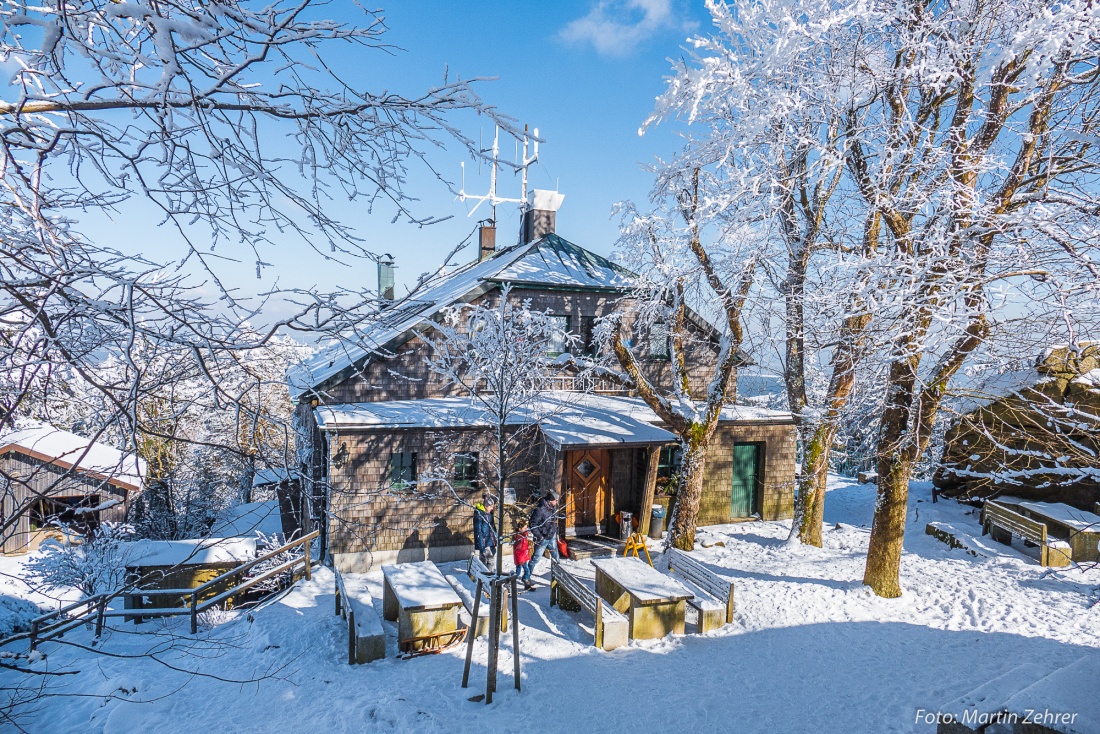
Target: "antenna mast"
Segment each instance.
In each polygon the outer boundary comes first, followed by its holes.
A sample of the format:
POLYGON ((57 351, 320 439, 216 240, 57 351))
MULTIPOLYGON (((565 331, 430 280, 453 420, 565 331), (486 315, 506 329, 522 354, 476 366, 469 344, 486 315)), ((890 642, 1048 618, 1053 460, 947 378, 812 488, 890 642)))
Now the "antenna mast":
POLYGON ((525 211, 527 204, 527 186, 528 182, 527 169, 537 161, 539 156, 539 146, 538 129, 534 128, 533 135, 529 135, 526 124, 523 136, 523 155, 519 163, 509 163, 505 160, 504 165, 513 168, 514 172, 521 174, 521 198, 502 197, 497 195, 497 171, 501 162, 499 158, 499 126, 495 127, 494 139, 491 149, 481 149, 482 154, 491 153, 490 182, 488 193, 483 195, 467 194, 464 189, 464 162, 460 163, 462 170, 462 185, 458 197, 460 201, 472 200, 478 202, 467 215, 472 216, 482 203, 488 202, 492 209, 492 221, 496 224, 496 207, 503 203, 516 203, 520 205, 521 211, 525 211), (529 157, 529 148, 533 143, 533 149, 529 157))

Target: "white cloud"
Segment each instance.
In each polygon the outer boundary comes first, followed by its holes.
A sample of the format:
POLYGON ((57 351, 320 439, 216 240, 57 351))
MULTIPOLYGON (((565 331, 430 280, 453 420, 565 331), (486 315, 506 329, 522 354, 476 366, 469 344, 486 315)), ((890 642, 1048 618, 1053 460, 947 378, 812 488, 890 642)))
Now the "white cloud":
POLYGON ((672 0, 597 0, 586 15, 570 22, 559 33, 559 37, 568 42, 580 44, 591 44, 598 53, 607 56, 624 56, 629 54, 641 43, 667 28, 675 26, 672 0))

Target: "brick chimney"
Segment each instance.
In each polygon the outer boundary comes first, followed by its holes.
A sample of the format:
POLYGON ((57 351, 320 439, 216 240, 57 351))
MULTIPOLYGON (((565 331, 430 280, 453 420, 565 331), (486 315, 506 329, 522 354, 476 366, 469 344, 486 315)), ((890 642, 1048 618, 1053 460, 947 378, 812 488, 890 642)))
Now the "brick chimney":
POLYGON ((555 191, 535 189, 530 193, 528 201, 528 210, 524 213, 523 232, 523 239, 524 243, 534 241, 555 232, 556 213, 562 204, 565 196, 555 191))
POLYGON ((394 270, 395 268, 393 255, 388 254, 381 255, 377 261, 378 275, 378 292, 381 299, 387 301, 394 301, 394 270))
POLYGON ((486 219, 479 223, 479 261, 483 261, 493 256, 495 252, 496 238, 496 233, 495 222, 491 219, 486 219))

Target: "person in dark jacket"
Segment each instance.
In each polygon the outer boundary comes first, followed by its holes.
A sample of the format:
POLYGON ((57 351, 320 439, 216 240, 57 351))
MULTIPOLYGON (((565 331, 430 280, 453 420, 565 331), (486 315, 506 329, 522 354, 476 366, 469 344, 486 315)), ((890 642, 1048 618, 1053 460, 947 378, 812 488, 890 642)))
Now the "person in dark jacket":
POLYGON ((529 579, 541 562, 545 551, 549 548, 552 558, 559 559, 560 555, 557 544, 558 520, 558 495, 553 492, 548 492, 539 502, 531 514, 529 520, 530 531, 535 543, 533 558, 527 577, 529 579))
POLYGON ((474 519, 474 542, 475 548, 486 567, 491 569, 495 555, 497 543, 496 533, 493 524, 492 513, 496 506, 494 498, 488 494, 475 506, 474 519))

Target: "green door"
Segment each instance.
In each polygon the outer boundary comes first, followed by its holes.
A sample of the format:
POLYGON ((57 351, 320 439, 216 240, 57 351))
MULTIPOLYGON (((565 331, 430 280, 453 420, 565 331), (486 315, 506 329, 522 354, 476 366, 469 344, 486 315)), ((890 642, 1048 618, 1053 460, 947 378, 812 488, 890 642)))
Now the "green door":
POLYGON ((731 518, 738 518, 749 517, 756 511, 757 497, 758 444, 752 443, 736 443, 733 450, 733 473, 731 497, 731 518))

